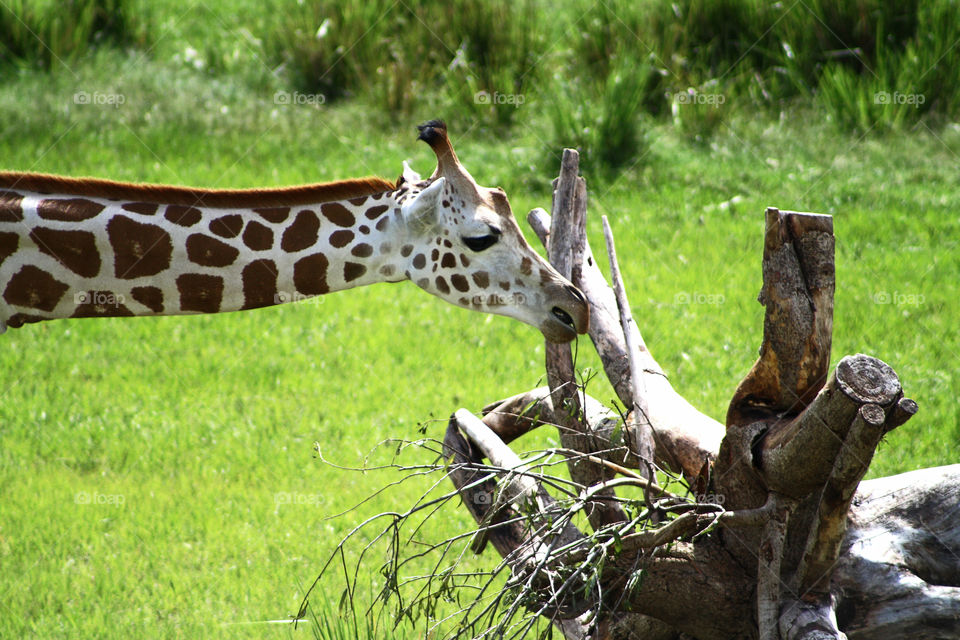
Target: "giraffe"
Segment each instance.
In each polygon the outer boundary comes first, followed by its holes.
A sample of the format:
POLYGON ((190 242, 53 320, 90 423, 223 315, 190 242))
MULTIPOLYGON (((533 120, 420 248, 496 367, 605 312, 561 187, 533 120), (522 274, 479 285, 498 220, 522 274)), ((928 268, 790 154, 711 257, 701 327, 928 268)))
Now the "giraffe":
POLYGON ((378 177, 263 190, 210 190, 0 171, 0 332, 28 323, 60 318, 170 315, 229 312, 269 306, 379 282, 413 281, 418 287, 456 306, 511 317, 538 328, 549 342, 566 342, 587 331, 589 312, 583 295, 532 249, 521 234, 503 190, 479 186, 459 162, 442 121, 434 120, 418 127, 420 136, 437 154, 437 170, 425 181, 404 162, 403 173, 395 185, 378 177))

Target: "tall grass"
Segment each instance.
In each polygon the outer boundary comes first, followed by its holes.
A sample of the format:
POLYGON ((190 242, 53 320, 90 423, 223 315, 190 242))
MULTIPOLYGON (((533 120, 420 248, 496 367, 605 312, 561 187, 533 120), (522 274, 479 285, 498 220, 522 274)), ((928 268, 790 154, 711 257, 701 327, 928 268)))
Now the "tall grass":
POLYGON ((891 2, 883 0, 858 0, 769 3, 760 0, 578 1, 556 5, 537 0, 411 0, 407 2, 306 0, 269 6, 246 0, 237 3, 124 0, 14 0, 0 8, 0 62, 47 69, 98 46, 137 47, 147 56, 186 62, 212 75, 228 75, 243 83, 304 92, 321 105, 347 99, 361 100, 386 118, 418 119, 443 114, 501 136, 515 126, 534 131, 547 152, 560 145, 579 146, 597 169, 609 175, 646 157, 645 117, 671 118, 688 140, 706 144, 733 112, 777 111, 811 103, 842 129, 866 132, 909 127, 923 120, 934 126, 960 116, 960 4, 954 0, 891 2))
POLYGON ((0 5, 0 63, 15 64, 45 69, 68 62, 85 53, 92 47, 103 44, 126 46, 142 46, 147 43, 149 30, 135 1, 129 0, 10 0, 0 5))

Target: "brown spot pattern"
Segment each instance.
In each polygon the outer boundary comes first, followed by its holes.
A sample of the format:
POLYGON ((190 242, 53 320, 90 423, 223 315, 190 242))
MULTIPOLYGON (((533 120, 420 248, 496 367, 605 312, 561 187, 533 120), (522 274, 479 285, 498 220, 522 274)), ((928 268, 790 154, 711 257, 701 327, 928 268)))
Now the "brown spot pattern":
POLYGON ((336 248, 341 248, 347 246, 354 238, 354 233, 349 230, 339 230, 332 233, 329 239, 330 245, 336 248))
POLYGON ((73 222, 82 221, 95 217, 104 209, 104 205, 82 198, 68 198, 66 199, 44 199, 39 202, 37 208, 38 215, 42 218, 50 220, 73 222))
POLYGON ((17 193, 10 191, 0 191, 0 222, 16 222, 24 220, 22 209, 22 204, 23 196, 17 193))
POLYGON ((289 217, 290 207, 269 207, 267 208, 254 208, 253 211, 261 216, 269 222, 276 223, 282 223, 289 217))
POLYGON ((426 257, 422 254, 417 254, 414 258, 412 262, 413 266, 418 269, 423 269, 426 263, 426 257))
POLYGON ((343 205, 336 202, 323 204, 321 209, 322 215, 335 224, 342 227, 352 227, 355 223, 355 218, 352 212, 343 205))
POLYGON ((483 271, 479 271, 472 274, 472 278, 478 287, 486 289, 489 285, 489 276, 487 272, 483 271))
POLYGON ((209 227, 211 232, 221 237, 228 238, 235 238, 241 233, 244 223, 242 216, 238 214, 229 214, 215 219, 211 221, 209 227))
POLYGON ((172 242, 168 233, 156 225, 140 223, 125 216, 117 215, 107 225, 107 233, 115 254, 114 268, 116 277, 124 279, 134 279, 139 277, 155 275, 169 267, 172 254, 172 242))
POLYGON ((204 266, 217 267, 223 267, 233 264, 239 255, 239 250, 215 238, 201 234, 196 233, 189 236, 186 241, 186 248, 188 257, 191 262, 204 266))
POLYGON ((454 255, 450 253, 445 253, 442 258, 441 265, 442 267, 447 269, 456 267, 456 260, 454 255))
POLYGON ((50 312, 54 310, 68 288, 66 284, 62 283, 46 272, 32 265, 25 265, 9 281, 3 295, 6 302, 12 305, 28 307, 50 312))
POLYGON ((404 257, 408 257, 412 253, 413 249, 413 245, 406 244, 401 247, 400 254, 404 257))
POLYGON ((368 219, 373 220, 379 217, 389 209, 389 205, 379 205, 369 208, 365 213, 365 215, 368 219))
POLYGON ((272 260, 262 259, 251 262, 245 266, 241 274, 244 297, 243 309, 252 309, 277 304, 277 266, 272 260))
POLYGON ((462 254, 460 254, 460 260, 463 267, 469 267, 470 263, 470 261, 466 255, 462 254))
POLYGON ((14 328, 18 328, 27 323, 35 323, 47 319, 39 316, 21 313, 15 313, 6 322, 7 326, 14 328))
POLYGON ((346 282, 350 282, 360 277, 366 273, 367 267, 361 264, 352 262, 346 262, 344 266, 344 279, 346 282))
POLYGON ((52 257, 76 274, 88 278, 94 277, 100 272, 101 264, 100 254, 97 248, 94 234, 88 231, 74 230, 60 230, 41 227, 37 227, 30 232, 30 238, 37 246, 40 251, 52 257))
POLYGON ((272 222, 275 224, 279 224, 285 220, 290 214, 290 207, 262 207, 264 208, 254 209, 253 212, 261 215, 268 222, 272 222))
POLYGON ((270 228, 256 221, 250 221, 247 225, 242 238, 245 245, 249 248, 256 251, 267 250, 273 246, 274 239, 273 232, 270 228))
POLYGON ((145 286, 141 287, 135 287, 131 289, 131 295, 133 299, 147 307, 155 313, 162 313, 164 309, 163 301, 164 301, 162 290, 156 287, 150 286, 145 286))
POLYGON ((382 232, 386 229, 389 224, 389 217, 384 216, 378 221, 375 226, 377 230, 382 232))
POLYGON ((520 268, 521 272, 525 275, 530 275, 532 272, 532 261, 528 258, 524 257, 522 260, 520 268))
POLYGON ((2 264, 4 260, 15 252, 19 245, 19 238, 18 234, 10 232, 0 232, 0 264, 2 264))
POLYGON ((471 288, 465 276, 461 274, 455 274, 450 277, 451 283, 458 291, 462 292, 466 292, 471 288))
POLYGON ((294 266, 294 284, 298 292, 307 295, 315 295, 329 293, 329 287, 326 280, 329 263, 327 259, 323 254, 317 253, 303 258, 297 261, 294 266))
POLYGON ((395 266, 390 264, 380 267, 379 273, 387 277, 390 277, 394 275, 396 271, 395 266))
POLYGON ((362 258, 371 256, 373 252, 373 248, 371 245, 364 243, 359 243, 351 249, 351 254, 357 257, 361 257, 362 258))
POLYGON ((176 283, 180 298, 180 310, 185 311, 191 311, 205 313, 214 313, 219 311, 222 299, 224 284, 222 278, 218 276, 199 274, 184 274, 176 278, 176 283))
POLYGON ((293 223, 284 231, 281 242, 281 250, 288 252, 294 252, 306 249, 316 244, 321 221, 313 210, 305 209, 298 213, 293 223))
POLYGON ((200 222, 202 218, 202 212, 195 207, 179 205, 168 205, 163 216, 169 221, 184 227, 190 227, 200 222))
POLYGON ((441 275, 436 278, 436 286, 438 290, 445 294, 447 294, 451 291, 446 281, 441 275))
POLYGON ((368 226, 364 225, 360 225, 358 229, 360 233, 366 235, 370 233, 370 230, 368 226))
POLYGON ((158 204, 143 202, 136 202, 132 203, 126 203, 121 205, 124 210, 144 215, 153 215, 157 213, 159 206, 158 204))

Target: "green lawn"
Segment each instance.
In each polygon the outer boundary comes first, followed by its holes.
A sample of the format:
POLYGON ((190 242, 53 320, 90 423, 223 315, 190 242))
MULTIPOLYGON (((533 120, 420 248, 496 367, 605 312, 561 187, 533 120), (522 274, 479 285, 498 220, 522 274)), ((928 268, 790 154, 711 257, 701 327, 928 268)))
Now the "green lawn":
MULTIPOLYGON (((295 614, 301 598, 339 538, 369 514, 408 507, 437 477, 416 479, 337 519, 328 519, 397 477, 391 472, 361 474, 322 465, 312 447, 318 441, 329 460, 354 467, 385 438, 442 437, 446 416, 461 406, 473 409, 541 383, 543 347, 539 332, 513 321, 461 311, 402 284, 369 287, 291 306, 211 317, 60 321, 11 330, 0 338, 0 637, 305 637, 317 630, 264 623, 295 614)), ((870 471, 874 477, 959 460, 960 426, 956 404, 960 265, 960 129, 916 130, 880 138, 840 133, 815 112, 798 107, 779 120, 732 109, 708 144, 694 145, 665 121, 651 130, 651 155, 613 181, 590 185, 590 231, 595 251, 603 254, 599 215, 610 215, 636 318, 651 349, 680 391, 707 413, 722 420, 730 394, 755 359, 762 323, 759 290, 764 206, 833 213, 838 243, 834 362, 847 353, 867 352, 893 365, 922 413, 883 444, 870 471)), ((104 53, 66 73, 7 75, 0 87, 0 164, 3 168, 222 187, 287 184, 377 174, 395 178, 406 158, 424 175, 433 169, 432 152, 415 138, 414 124, 442 114, 424 112, 391 121, 356 102, 322 107, 276 105, 273 87, 259 88, 181 66, 104 53), (79 91, 125 96, 121 105, 76 104, 79 91)), ((556 172, 539 169, 540 143, 534 130, 516 130, 505 140, 479 124, 449 120, 460 159, 482 184, 505 186, 520 218, 533 206, 550 206, 547 185, 556 172)), ((438 541, 473 525, 463 512, 448 508, 429 524, 424 537, 438 541)), ((331 575, 312 596, 312 612, 321 617, 336 609, 343 584, 331 575)), ((588 341, 580 340, 580 367, 598 366, 588 341)), ((402 457, 409 465, 432 462, 427 453, 409 449, 402 457)), ((613 394, 598 377, 589 389, 603 401, 613 394)), ((545 432, 522 443, 533 449, 556 437, 545 432)), ((376 463, 391 459, 390 446, 371 456, 376 463)), ((401 629, 402 637, 422 637, 422 630, 401 629)), ((491 550, 477 564, 493 566, 491 550)))

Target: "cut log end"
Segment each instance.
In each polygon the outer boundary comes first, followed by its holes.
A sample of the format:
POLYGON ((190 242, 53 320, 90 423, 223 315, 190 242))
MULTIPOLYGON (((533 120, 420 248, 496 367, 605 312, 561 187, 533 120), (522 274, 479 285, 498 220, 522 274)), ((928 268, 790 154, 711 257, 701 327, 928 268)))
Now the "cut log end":
POLYGON ((909 398, 901 398, 897 403, 890 415, 885 426, 885 434, 902 425, 915 415, 919 409, 918 404, 913 400, 909 398))
POLYGON ((874 357, 860 354, 843 358, 837 366, 837 380, 839 387, 848 397, 861 404, 871 403, 883 406, 888 406, 895 401, 901 393, 901 387, 898 376, 891 367, 882 361, 874 357))

